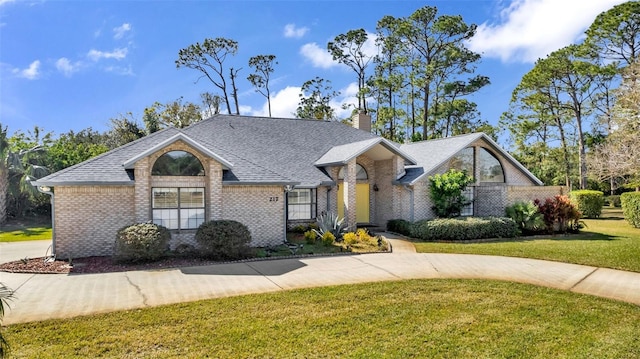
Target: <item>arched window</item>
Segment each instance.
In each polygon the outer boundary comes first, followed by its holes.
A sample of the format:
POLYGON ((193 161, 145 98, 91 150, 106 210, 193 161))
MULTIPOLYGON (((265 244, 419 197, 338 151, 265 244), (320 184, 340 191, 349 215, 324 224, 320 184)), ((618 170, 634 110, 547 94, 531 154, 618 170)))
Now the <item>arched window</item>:
POLYGON ((202 163, 192 154, 185 151, 177 150, 175 151, 171 151, 164 154, 159 157, 154 164, 152 170, 152 175, 157 176, 204 176, 205 172, 202 163))
MULTIPOLYGON (((366 171, 360 164, 356 164, 356 180, 366 180, 368 179, 368 175, 366 171)), ((344 167, 341 167, 338 174, 338 180, 344 180, 344 167)))
POLYGON ((484 148, 479 148, 479 166, 480 182, 495 182, 504 183, 505 181, 504 171, 502 166, 499 161, 495 156, 495 155, 484 148))
POLYGON ((461 171, 466 172, 467 175, 474 177, 474 147, 467 147, 461 151, 449 161, 449 169, 455 169, 461 171))

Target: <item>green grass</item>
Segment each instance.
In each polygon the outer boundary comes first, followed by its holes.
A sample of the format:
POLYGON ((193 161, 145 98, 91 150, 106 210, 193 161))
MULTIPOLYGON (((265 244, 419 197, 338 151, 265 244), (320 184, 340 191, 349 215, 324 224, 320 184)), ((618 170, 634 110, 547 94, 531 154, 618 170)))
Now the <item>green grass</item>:
POLYGON ((13 348, 13 358, 200 358, 204 357, 229 358, 557 358, 640 358, 640 307, 596 297, 522 284, 475 280, 412 280, 317 288, 219 299, 61 320, 53 320, 7 326, 5 334, 13 348))
POLYGON ((640 272, 640 229, 634 228, 623 219, 621 210, 611 209, 605 209, 602 219, 584 219, 586 226, 579 235, 560 235, 481 243, 433 243, 415 242, 416 251, 426 253, 456 253, 494 255, 541 259, 640 272))
POLYGON ((43 240, 51 239, 52 237, 51 221, 50 217, 34 216, 36 217, 27 217, 19 219, 10 219, 0 227, 0 242, 15 242, 20 241, 43 240))

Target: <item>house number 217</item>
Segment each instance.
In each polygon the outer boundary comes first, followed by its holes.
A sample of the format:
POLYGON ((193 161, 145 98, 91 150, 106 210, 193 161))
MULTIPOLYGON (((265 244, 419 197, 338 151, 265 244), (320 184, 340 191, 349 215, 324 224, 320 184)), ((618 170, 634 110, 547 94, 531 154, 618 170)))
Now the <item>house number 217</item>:
POLYGON ((269 197, 269 202, 278 202, 279 198, 280 197, 269 197))

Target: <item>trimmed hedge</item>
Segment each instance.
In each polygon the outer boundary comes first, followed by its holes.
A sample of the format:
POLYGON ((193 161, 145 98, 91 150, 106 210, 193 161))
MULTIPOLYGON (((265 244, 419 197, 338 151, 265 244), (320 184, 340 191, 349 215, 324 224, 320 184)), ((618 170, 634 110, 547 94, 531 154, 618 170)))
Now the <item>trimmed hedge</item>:
POLYGON ((231 220, 218 220, 216 221, 209 221, 201 224, 196 233, 195 238, 200 246, 202 255, 205 257, 220 260, 234 260, 247 258, 253 255, 253 248, 250 247, 251 237, 250 231, 245 225, 239 222, 231 220))
POLYGON ((169 230, 165 227, 150 223, 141 223, 121 228, 116 235, 114 259, 119 262, 129 262, 133 263, 137 262, 152 261, 159 259, 169 250, 169 243, 171 236, 169 230))
POLYGON ((411 236, 418 239, 426 241, 436 241, 440 240, 449 241, 459 241, 492 238, 511 238, 516 237, 520 234, 517 223, 510 218, 498 217, 489 217, 483 218, 472 217, 464 219, 445 219, 423 220, 413 224, 411 236))
POLYGON ((625 218, 632 226, 636 228, 640 228, 640 192, 629 192, 621 194, 621 203, 623 211, 625 218))
POLYGON ((392 219, 387 222, 387 229, 388 231, 397 233, 405 235, 410 235, 411 233, 411 228, 413 224, 411 222, 401 219, 392 219))
POLYGON ((599 191, 589 190, 578 190, 574 191, 571 191, 569 195, 571 201, 582 214, 586 218, 599 218, 602 212, 602 209, 604 205, 604 196, 603 192, 599 191))

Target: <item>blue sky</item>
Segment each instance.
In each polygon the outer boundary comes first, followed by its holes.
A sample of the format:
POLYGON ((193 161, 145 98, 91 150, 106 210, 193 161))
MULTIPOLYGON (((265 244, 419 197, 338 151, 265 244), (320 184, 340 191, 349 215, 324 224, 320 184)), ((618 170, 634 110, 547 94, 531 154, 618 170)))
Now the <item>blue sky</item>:
POLYGON ((179 49, 206 38, 225 37, 239 42, 239 53, 224 64, 240 69, 238 86, 241 114, 266 116, 266 99, 254 90, 245 78, 252 72, 247 64, 249 57, 261 54, 276 54, 278 64, 272 77, 272 104, 274 116, 290 117, 297 106, 300 85, 317 76, 331 81, 332 88, 341 93, 334 106, 355 100, 356 76, 351 70, 332 61, 325 49, 328 41, 352 29, 363 28, 373 34, 378 20, 384 16, 405 17, 424 5, 436 6, 440 14, 461 15, 465 21, 480 26, 469 47, 484 55, 476 73, 490 77, 491 84, 472 97, 485 120, 495 125, 502 111, 507 110, 511 92, 536 60, 561 47, 579 41, 597 14, 625 1, 615 0, 531 0, 349 1, 41 1, 0 0, 0 123, 12 133, 18 130, 26 131, 38 126, 58 134, 90 127, 101 132, 108 129, 109 119, 130 112, 139 120, 144 109, 157 101, 164 103, 178 99, 200 103, 199 94, 205 91, 217 92, 212 84, 204 80, 195 83, 200 74, 195 70, 174 67, 179 49))

